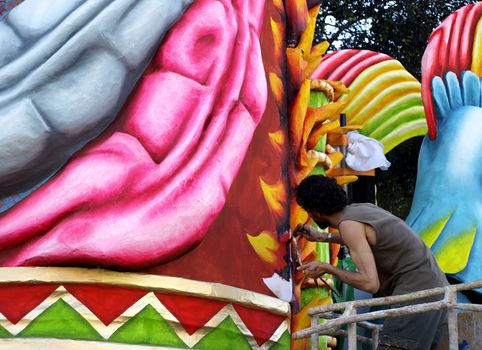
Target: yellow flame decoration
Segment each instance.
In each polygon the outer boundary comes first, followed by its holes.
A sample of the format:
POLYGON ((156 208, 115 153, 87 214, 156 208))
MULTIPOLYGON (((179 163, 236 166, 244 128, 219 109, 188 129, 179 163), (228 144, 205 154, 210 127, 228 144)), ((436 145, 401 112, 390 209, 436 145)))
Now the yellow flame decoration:
POLYGON ((273 3, 274 5, 279 11, 284 12, 284 5, 282 0, 273 0, 273 3))
POLYGON ((305 79, 310 77, 314 70, 318 67, 322 60, 322 55, 325 53, 329 46, 329 43, 326 41, 323 42, 311 48, 310 56, 309 58, 307 67, 304 76, 305 79))
POLYGON ((269 75, 269 79, 271 90, 272 92, 277 105, 279 108, 283 105, 284 93, 284 88, 283 83, 280 77, 276 74, 270 71, 269 75))
POLYGON ((332 162, 332 168, 334 168, 339 164, 340 164, 344 157, 342 153, 337 151, 337 152, 330 154, 328 154, 332 162))
POLYGON ((341 175, 343 176, 339 176, 335 177, 336 182, 341 186, 354 182, 358 179, 358 177, 354 175, 341 175))
POLYGON ((276 62, 280 62, 281 59, 283 54, 284 46, 283 48, 284 34, 284 29, 283 24, 270 17, 270 23, 273 36, 273 41, 275 57, 276 62))
POLYGON ((308 216, 307 212, 298 205, 294 199, 291 203, 290 210, 290 227, 294 229, 299 223, 304 223, 308 220, 308 216))
MULTIPOLYGON (((298 330, 310 327, 311 323, 311 318, 308 314, 308 309, 318 306, 328 305, 332 303, 331 297, 329 296, 324 298, 317 295, 315 295, 313 299, 309 301, 302 310, 292 316, 292 321, 293 329, 298 330)), ((310 338, 304 339, 292 340, 291 349, 307 349, 311 348, 310 343, 310 338)))
POLYGON ((262 191, 265 199, 269 207, 272 212, 279 216, 283 216, 284 212, 282 203, 286 202, 286 193, 284 184, 280 181, 272 185, 270 185, 266 182, 260 177, 259 179, 262 191))
POLYGON ((328 41, 324 41, 320 43, 311 48, 311 57, 314 57, 321 56, 326 52, 330 45, 328 41))
POLYGON ((272 145, 277 151, 281 153, 286 139, 285 134, 282 129, 277 131, 272 133, 268 133, 269 138, 272 145))
POLYGON ((316 6, 309 11, 309 20, 306 29, 302 34, 298 46, 302 51, 304 60, 309 61, 311 53, 312 46, 314 35, 316 23, 316 18, 319 10, 319 6, 316 6))
POLYGON ((264 261, 270 264, 276 262, 276 256, 275 252, 279 249, 279 244, 270 232, 266 231, 262 231, 259 235, 255 236, 251 235, 252 234, 247 234, 248 239, 251 245, 254 249, 257 255, 264 261))

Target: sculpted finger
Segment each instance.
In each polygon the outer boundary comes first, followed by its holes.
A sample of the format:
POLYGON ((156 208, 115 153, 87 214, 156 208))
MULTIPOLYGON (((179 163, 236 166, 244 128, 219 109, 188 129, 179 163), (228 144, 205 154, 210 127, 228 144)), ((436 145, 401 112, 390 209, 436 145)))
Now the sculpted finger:
POLYGON ((443 80, 439 77, 434 77, 432 81, 432 93, 437 114, 437 118, 442 118, 446 116, 450 109, 450 105, 449 101, 443 80))
POLYGON ((461 75, 462 84, 461 85, 463 100, 464 105, 469 106, 475 106, 480 107, 480 98, 481 92, 480 83, 479 79, 477 75, 470 71, 464 71, 461 75))
POLYGON ((462 100, 461 88, 456 74, 453 72, 448 72, 445 76, 445 81, 447 90, 448 98, 450 103, 451 109, 456 109, 462 106, 463 103, 462 100))

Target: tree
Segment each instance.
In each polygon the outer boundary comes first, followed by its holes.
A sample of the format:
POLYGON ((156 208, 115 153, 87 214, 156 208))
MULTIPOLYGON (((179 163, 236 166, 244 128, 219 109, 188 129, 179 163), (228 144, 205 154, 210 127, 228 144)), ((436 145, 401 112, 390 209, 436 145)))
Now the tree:
POLYGON ((371 50, 387 54, 400 61, 410 73, 420 80, 421 58, 431 33, 446 17, 458 9, 468 4, 478 2, 474 0, 454 0, 450 1, 430 0, 407 1, 401 0, 348 0, 346 1, 322 1, 316 27, 315 42, 328 41, 331 45, 330 50, 354 48, 371 50))

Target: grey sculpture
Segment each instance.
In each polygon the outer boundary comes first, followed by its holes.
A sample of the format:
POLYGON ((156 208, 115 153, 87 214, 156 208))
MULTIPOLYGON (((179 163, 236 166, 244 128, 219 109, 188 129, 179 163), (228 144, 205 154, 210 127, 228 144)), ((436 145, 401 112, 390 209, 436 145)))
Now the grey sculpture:
POLYGON ((182 14, 191 1, 181 0, 52 0, 46 1, 26 0, 11 11, 7 19, 0 22, 0 171, 0 205, 3 197, 4 210, 22 197, 20 193, 28 191, 55 173, 74 153, 100 134, 114 119, 155 52, 167 31, 182 14))

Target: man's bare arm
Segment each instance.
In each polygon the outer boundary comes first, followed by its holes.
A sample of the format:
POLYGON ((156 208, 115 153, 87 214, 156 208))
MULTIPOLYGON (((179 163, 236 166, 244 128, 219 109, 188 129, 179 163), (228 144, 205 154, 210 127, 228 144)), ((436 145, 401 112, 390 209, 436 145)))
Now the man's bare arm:
POLYGON ((350 250, 351 257, 358 270, 356 272, 339 269, 327 263, 315 262, 311 262, 299 267, 309 277, 314 277, 326 273, 332 274, 345 283, 362 290, 372 293, 378 292, 379 286, 379 280, 374 258, 370 247, 366 238, 363 224, 355 221, 345 221, 340 224, 340 230, 343 240, 350 250))
POLYGON ((332 234, 326 232, 322 232, 318 230, 310 224, 301 224, 296 227, 295 231, 295 235, 298 234, 304 236, 307 240, 312 241, 323 242, 327 242, 340 244, 344 244, 344 243, 340 235, 336 233, 330 233, 332 234))

